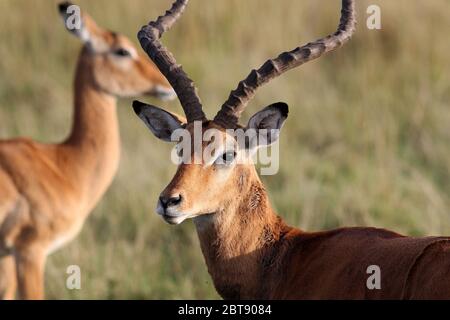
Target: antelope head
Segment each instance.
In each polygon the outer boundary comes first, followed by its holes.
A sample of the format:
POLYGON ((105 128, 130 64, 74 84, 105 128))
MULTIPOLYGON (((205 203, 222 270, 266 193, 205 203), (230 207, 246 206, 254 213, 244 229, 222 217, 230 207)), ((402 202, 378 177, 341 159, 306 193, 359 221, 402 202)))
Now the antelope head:
MULTIPOLYGON (((186 130, 193 139, 202 142, 197 148, 193 147, 188 155, 180 154, 182 160, 173 179, 160 195, 156 211, 169 223, 178 224, 186 219, 201 216, 214 219, 224 212, 239 212, 242 198, 257 191, 251 189, 256 185, 260 186, 260 192, 263 188, 250 157, 255 149, 269 145, 278 139, 278 134, 288 115, 288 106, 284 103, 275 103, 263 109, 251 117, 247 125, 243 126, 239 124, 239 119, 247 104, 254 96, 258 88, 287 71, 319 57, 339 47, 349 40, 355 28, 354 0, 343 0, 341 20, 337 32, 325 38, 320 39, 269 60, 260 68, 251 72, 230 95, 213 120, 208 120, 202 110, 202 105, 193 82, 176 62, 173 56, 160 42, 161 36, 177 21, 189 0, 177 0, 165 15, 143 27, 138 36, 142 47, 169 81, 176 92, 186 115, 186 119, 150 105, 135 101, 133 105, 135 111, 157 138, 171 142, 178 129, 186 130), (266 130, 270 134, 237 144, 236 135, 230 134, 230 128, 234 133, 237 129, 245 133, 251 130, 256 133, 266 130), (215 132, 213 140, 207 137, 212 130, 215 132), (215 151, 208 156, 213 142, 215 151), (200 133, 204 138, 196 137, 200 133)), ((253 203, 246 203, 247 207, 253 203)))
POLYGON ((80 59, 90 73, 88 81, 92 81, 97 87, 105 92, 118 97, 134 97, 146 94, 152 95, 164 100, 173 100, 176 95, 167 80, 150 60, 138 51, 130 40, 125 36, 101 27, 85 12, 81 12, 79 7, 67 2, 59 4, 59 11, 64 21, 66 29, 78 38, 84 44, 80 59))

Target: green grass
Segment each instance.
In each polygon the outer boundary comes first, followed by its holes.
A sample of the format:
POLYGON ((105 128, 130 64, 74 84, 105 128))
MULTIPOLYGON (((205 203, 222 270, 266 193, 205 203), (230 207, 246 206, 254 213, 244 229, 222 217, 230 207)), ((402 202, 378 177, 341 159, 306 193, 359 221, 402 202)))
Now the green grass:
MULTIPOLYGON (((450 1, 377 0, 382 9, 383 30, 370 32, 365 26, 365 10, 372 1, 357 2, 359 18, 358 32, 351 43, 339 51, 287 74, 262 89, 246 111, 244 118, 272 102, 284 100, 290 105, 291 113, 281 137, 281 169, 277 175, 263 178, 275 208, 291 224, 309 230, 360 225, 383 227, 411 235, 450 234, 450 69, 448 31, 450 27, 450 1)), ((176 169, 169 161, 169 146, 153 138, 130 110, 130 101, 121 101, 119 111, 123 146, 120 170, 111 188, 87 221, 82 233, 76 240, 49 258, 46 281, 47 297, 56 299, 139 298, 217 298, 203 260, 192 221, 176 227, 167 226, 154 212, 156 199, 176 169), (82 271, 82 291, 69 291, 65 288, 66 266, 78 264, 82 271)), ((248 72, 268 58, 330 32, 337 26, 339 1, 293 0, 251 0, 201 1, 193 0, 181 22, 163 39, 198 85, 207 113, 212 116, 228 94, 248 72)), ((2 0, 0 6, 0 137, 29 136, 42 141, 61 141, 70 129, 73 73, 80 43, 66 32, 56 11, 56 1, 2 0)), ((163 12, 170 4, 170 0, 151 0, 109 1, 78 1, 102 25, 128 35, 133 41, 140 26, 163 12)), ((180 112, 179 103, 162 104, 169 109, 180 112)))

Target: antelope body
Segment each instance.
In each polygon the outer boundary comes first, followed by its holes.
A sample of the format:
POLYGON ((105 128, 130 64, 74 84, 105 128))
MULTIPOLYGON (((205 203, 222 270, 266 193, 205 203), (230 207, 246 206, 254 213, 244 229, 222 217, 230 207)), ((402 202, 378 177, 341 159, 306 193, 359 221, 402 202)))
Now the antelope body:
MULTIPOLYGON (((181 128, 187 130, 192 137, 195 133, 195 122, 200 122, 203 134, 212 129, 219 132, 218 160, 205 160, 202 153, 213 142, 203 141, 201 147, 193 150, 179 166, 174 178, 161 194, 156 211, 167 223, 178 224, 189 218, 193 218, 200 241, 202 252, 218 293, 225 299, 401 299, 450 298, 450 238, 442 237, 410 238, 387 230, 371 228, 345 228, 321 232, 306 232, 286 225, 272 208, 266 191, 252 162, 237 163, 236 159, 247 157, 245 147, 230 146, 227 142, 235 138, 226 129, 257 130, 268 129, 278 132, 288 115, 287 105, 282 103, 273 104, 254 115, 246 126, 239 126, 238 119, 246 105, 261 85, 289 70, 337 48, 351 38, 355 28, 354 0, 342 0, 341 21, 337 32, 268 61, 259 70, 253 70, 245 80, 241 81, 212 121, 207 120, 192 82, 160 41, 161 34, 168 30, 180 16, 188 1, 178 0, 165 15, 143 27, 138 36, 144 49, 167 78, 177 93, 187 117, 187 121, 156 107, 135 101, 133 106, 138 115, 158 138, 171 142, 172 133, 181 128), (367 285, 370 266, 377 266, 381 272, 381 288, 373 288, 367 285)), ((266 146, 263 141, 254 148, 266 146)))
MULTIPOLYGON (((87 216, 100 199, 112 181, 119 164, 120 146, 116 104, 117 97, 133 96, 150 94, 164 98, 174 97, 174 93, 167 81, 150 60, 139 53, 126 37, 99 27, 89 15, 83 13, 81 28, 70 31, 82 40, 84 45, 79 56, 74 85, 74 120, 70 137, 60 144, 44 144, 23 138, 0 141, 0 299, 14 299, 17 283, 21 299, 43 299, 43 279, 46 256, 75 237, 81 229, 87 216)), ((64 3, 58 9, 66 22, 69 17, 67 10, 72 4, 64 3)))

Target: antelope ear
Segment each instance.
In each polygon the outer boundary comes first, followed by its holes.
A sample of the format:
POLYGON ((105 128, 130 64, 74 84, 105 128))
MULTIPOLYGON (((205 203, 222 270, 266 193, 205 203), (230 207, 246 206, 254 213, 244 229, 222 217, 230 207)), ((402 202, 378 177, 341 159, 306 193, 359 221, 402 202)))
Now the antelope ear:
POLYGON ((157 107, 143 103, 138 101, 133 101, 133 108, 135 112, 157 138, 167 142, 171 142, 172 141, 171 137, 173 132, 178 129, 182 129, 184 124, 186 124, 186 119, 180 116, 166 111, 157 107))
POLYGON ((256 135, 257 141, 251 141, 251 146, 263 146, 270 145, 279 139, 279 134, 282 127, 284 123, 288 116, 289 111, 288 104, 280 102, 271 105, 258 112, 251 117, 248 123, 246 130, 254 130, 256 135))
POLYGON ((99 51, 104 46, 103 41, 101 36, 104 32, 96 23, 87 13, 81 11, 80 7, 69 2, 63 2, 58 5, 58 9, 61 16, 63 18, 64 24, 67 30, 81 40, 84 44, 88 44, 93 51, 99 51))
POLYGON ((81 41, 85 43, 89 42, 91 36, 88 29, 85 24, 81 15, 81 11, 80 7, 69 2, 63 2, 58 5, 59 12, 62 18, 63 18, 64 24, 67 30, 76 36, 81 39, 81 41))

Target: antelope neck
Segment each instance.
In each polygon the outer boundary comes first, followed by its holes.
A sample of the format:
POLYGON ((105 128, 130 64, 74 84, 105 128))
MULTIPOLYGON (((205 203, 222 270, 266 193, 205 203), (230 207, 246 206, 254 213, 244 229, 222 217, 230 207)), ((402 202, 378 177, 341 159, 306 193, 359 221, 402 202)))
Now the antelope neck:
POLYGON ((74 118, 71 132, 67 140, 60 146, 61 150, 72 164, 66 174, 70 179, 75 180, 80 190, 85 190, 85 196, 89 198, 88 211, 99 199, 110 184, 117 170, 120 156, 120 140, 116 106, 117 98, 99 88, 94 79, 92 62, 85 50, 80 55, 77 67, 74 86, 74 118))
POLYGON ((271 262, 282 258, 278 250, 283 240, 283 235, 288 232, 288 228, 280 217, 276 215, 271 206, 266 192, 263 185, 258 176, 254 172, 249 179, 244 177, 240 192, 235 203, 230 203, 219 212, 209 216, 201 216, 194 219, 203 254, 216 288, 220 295, 226 299, 267 298, 270 293, 265 281, 261 281, 267 273, 274 274, 278 272, 278 268, 271 262))

